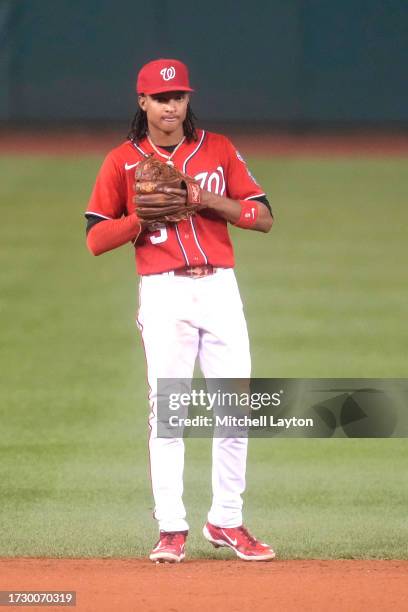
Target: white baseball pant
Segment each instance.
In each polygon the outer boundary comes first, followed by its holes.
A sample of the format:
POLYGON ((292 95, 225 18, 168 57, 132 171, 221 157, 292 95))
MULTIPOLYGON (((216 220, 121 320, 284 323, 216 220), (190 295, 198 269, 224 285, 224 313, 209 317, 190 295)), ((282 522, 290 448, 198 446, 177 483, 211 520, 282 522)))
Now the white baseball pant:
MULTIPOLYGON (((147 364, 150 409, 149 420, 149 444, 151 479, 155 506, 154 515, 162 531, 177 531, 188 530, 183 499, 184 442, 182 438, 157 438, 157 378, 192 378, 197 355, 203 376, 207 378, 250 378, 251 364, 248 334, 242 303, 233 269, 218 268, 215 274, 200 278, 176 276, 171 273, 144 276, 140 279, 138 325, 142 334, 147 364)), ((213 497, 208 519, 212 524, 223 527, 235 527, 242 524, 242 494, 245 488, 245 478, 248 438, 214 438, 212 446, 212 483, 213 497)))

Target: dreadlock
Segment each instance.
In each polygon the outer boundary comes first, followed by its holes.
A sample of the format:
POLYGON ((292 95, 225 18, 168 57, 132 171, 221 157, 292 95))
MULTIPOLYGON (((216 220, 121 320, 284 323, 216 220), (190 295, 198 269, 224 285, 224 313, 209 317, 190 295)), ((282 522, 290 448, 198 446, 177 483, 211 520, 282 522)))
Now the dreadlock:
MULTIPOLYGON (((127 138, 136 144, 140 141, 147 135, 148 129, 147 117, 146 112, 139 107, 133 118, 127 138)), ((183 123, 183 129, 187 142, 196 141, 198 140, 195 124, 197 118, 194 114, 189 104, 188 103, 186 117, 183 123)))

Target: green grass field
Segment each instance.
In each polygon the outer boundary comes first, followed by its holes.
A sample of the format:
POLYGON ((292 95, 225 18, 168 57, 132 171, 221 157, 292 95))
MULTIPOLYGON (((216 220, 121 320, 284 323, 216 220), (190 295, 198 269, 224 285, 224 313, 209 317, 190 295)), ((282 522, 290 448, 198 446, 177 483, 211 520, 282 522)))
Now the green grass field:
MULTIPOLYGON (((79 158, 0 157, 0 198, 2 211, 1 270, 1 410, 0 467, 1 505, 0 556, 145 556, 156 537, 147 465, 145 362, 134 320, 137 306, 137 280, 130 246, 94 259, 86 250, 82 216, 101 158, 93 156, 79 158)), ((408 223, 408 173, 405 159, 278 159, 250 161, 251 168, 268 193, 277 222, 270 235, 234 230, 238 272, 252 343, 254 377, 407 377, 408 331, 406 320, 408 301, 406 230, 408 223)), ((250 440, 245 516, 247 527, 275 545, 281 558, 338 557, 408 558, 408 440, 282 440, 250 440)), ((185 498, 191 529, 189 557, 230 556, 214 551, 199 535, 210 501, 210 440, 187 440, 185 498)))

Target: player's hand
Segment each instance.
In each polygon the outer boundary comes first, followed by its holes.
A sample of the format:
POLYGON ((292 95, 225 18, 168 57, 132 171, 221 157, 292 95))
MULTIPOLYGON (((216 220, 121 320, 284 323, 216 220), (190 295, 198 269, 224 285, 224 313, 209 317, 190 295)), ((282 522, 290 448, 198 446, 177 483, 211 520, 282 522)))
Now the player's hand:
POLYGON ((202 207, 205 208, 210 207, 213 197, 212 199, 213 194, 207 190, 201 189, 201 197, 202 207))
MULTIPOLYGON (((162 193, 179 196, 184 199, 183 202, 187 201, 186 200, 186 191, 182 189, 175 188, 169 187, 163 187, 162 193)), ((211 193, 205 190, 200 189, 201 204, 201 208, 204 208, 208 206, 211 199, 211 193)))
POLYGON ((163 193, 171 195, 179 196, 183 201, 183 203, 187 203, 186 202, 187 191, 184 189, 177 188, 165 186, 161 188, 159 188, 162 192, 163 193))

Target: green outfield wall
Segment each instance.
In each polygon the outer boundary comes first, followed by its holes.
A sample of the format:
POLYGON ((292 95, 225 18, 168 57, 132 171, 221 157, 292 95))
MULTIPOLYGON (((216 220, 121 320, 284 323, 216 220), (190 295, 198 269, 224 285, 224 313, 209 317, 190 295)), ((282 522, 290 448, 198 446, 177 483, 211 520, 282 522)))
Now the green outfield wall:
POLYGON ((149 59, 174 56, 188 62, 197 92, 193 106, 201 119, 212 121, 299 123, 408 123, 408 2, 403 0, 279 0, 250 2, 239 0, 197 2, 158 0, 147 2, 131 0, 3 0, 0 4, 0 121, 36 120, 43 121, 98 120, 117 121, 127 119, 135 107, 134 82, 138 67, 149 59))

